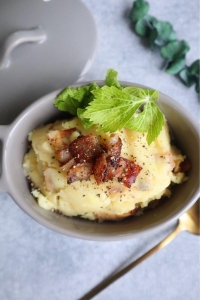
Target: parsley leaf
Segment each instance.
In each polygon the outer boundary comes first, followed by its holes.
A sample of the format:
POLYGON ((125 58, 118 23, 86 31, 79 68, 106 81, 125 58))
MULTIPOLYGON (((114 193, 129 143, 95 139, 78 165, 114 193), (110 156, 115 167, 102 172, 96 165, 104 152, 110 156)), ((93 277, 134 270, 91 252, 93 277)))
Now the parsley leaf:
POLYGON ((126 87, 122 90, 130 94, 139 98, 144 101, 144 103, 148 102, 149 101, 154 101, 158 100, 159 96, 159 92, 155 90, 146 89, 138 88, 140 87, 135 87, 129 86, 131 87, 126 87))
POLYGON ((77 114, 77 109, 86 107, 91 100, 93 99, 93 94, 92 96, 91 91, 99 88, 99 86, 95 83, 91 83, 90 85, 76 88, 73 88, 69 87, 63 90, 57 97, 54 102, 54 104, 59 110, 68 112, 72 115, 76 116, 77 114))
POLYGON ((131 86, 123 88, 118 81, 118 74, 114 69, 109 69, 107 72, 105 81, 107 85, 100 87, 96 83, 92 83, 86 86, 75 88, 67 88, 59 94, 54 102, 54 104, 58 109, 66 111, 77 116, 81 119, 83 126, 87 129, 96 124, 98 131, 109 132, 114 132, 126 127, 141 132, 147 132, 147 142, 150 145, 154 139, 158 136, 164 123, 164 117, 163 115, 155 103, 159 97, 158 91, 131 86))
POLYGON ((106 75, 105 81, 107 86, 114 86, 118 88, 122 88, 121 87, 118 81, 118 72, 117 72, 113 69, 108 69, 106 75))
POLYGON ((147 132, 147 141, 150 146, 152 142, 159 134, 164 124, 164 116, 155 103, 159 97, 158 91, 133 87, 132 86, 119 89, 114 86, 103 86, 102 88, 92 91, 94 96, 94 100, 90 102, 89 106, 79 115, 81 119, 85 120, 86 118, 92 124, 98 125, 98 130, 105 132, 114 132, 123 128, 124 127, 132 129, 139 132, 147 132), (142 112, 137 111, 142 107, 142 112), (133 116, 137 113, 136 117, 133 116))
POLYGON ((158 107, 154 102, 149 101, 149 102, 145 104, 143 111, 136 116, 137 117, 132 117, 125 125, 125 127, 139 132, 147 132, 147 142, 149 146, 155 139, 159 134, 164 124, 164 117, 162 113, 158 107))
POLYGON ((132 117, 125 125, 125 127, 139 132, 147 132, 147 141, 149 145, 152 143, 159 134, 164 124, 164 116, 158 107, 155 103, 159 98, 159 94, 158 91, 154 90, 144 89, 133 87, 124 88, 125 91, 131 94, 136 96, 142 100, 143 100, 143 111, 137 114, 137 116, 132 116, 132 117))
POLYGON ((88 107, 86 107, 85 112, 79 117, 88 119, 94 124, 99 125, 99 131, 108 132, 114 132, 123 128, 126 123, 132 116, 138 108, 142 105, 143 101, 119 89, 114 86, 108 87, 109 86, 104 86, 99 89, 92 92, 95 97, 88 107))

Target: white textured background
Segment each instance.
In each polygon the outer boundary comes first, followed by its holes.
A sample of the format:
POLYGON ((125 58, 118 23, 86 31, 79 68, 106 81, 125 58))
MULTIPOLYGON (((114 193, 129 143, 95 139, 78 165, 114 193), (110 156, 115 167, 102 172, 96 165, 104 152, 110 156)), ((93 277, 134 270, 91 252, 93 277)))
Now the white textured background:
MULTIPOLYGON (((74 239, 54 233, 38 224, 18 208, 14 201, 4 194, 0 194, 1 207, 0 212, 0 300, 77 300, 103 279, 130 261, 135 259, 149 249, 165 236, 174 228, 175 224, 172 224, 157 234, 149 234, 144 237, 121 242, 91 242, 74 239)), ((128 13, 133 1, 125 0, 84 0, 83 2, 89 7, 97 24, 99 40, 97 52, 92 67, 84 79, 89 80, 103 79, 107 69, 111 67, 119 71, 119 80, 126 80, 146 85, 164 92, 178 101, 190 111, 196 119, 199 118, 199 101, 193 86, 189 89, 173 76, 166 73, 162 70, 163 61, 158 52, 153 52, 131 31, 128 13)), ((200 292, 199 288, 200 280, 200 238, 184 231, 169 245, 130 272, 96 297, 94 299, 103 300, 111 299, 122 300, 200 300, 200 292)), ((188 65, 199 57, 199 0, 180 0, 156 1, 150 2, 150 14, 164 21, 170 21, 173 25, 179 39, 185 39, 189 44, 191 48, 187 56, 188 65)))

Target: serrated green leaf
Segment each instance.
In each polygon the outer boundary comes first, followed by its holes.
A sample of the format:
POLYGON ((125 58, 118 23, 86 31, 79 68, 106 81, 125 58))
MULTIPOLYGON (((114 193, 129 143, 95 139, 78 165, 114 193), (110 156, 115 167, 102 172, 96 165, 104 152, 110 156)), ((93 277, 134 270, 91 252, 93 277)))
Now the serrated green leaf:
POLYGON ((173 41, 169 42, 167 45, 161 47, 161 51, 160 52, 162 57, 168 60, 172 60, 185 54, 190 50, 190 48, 187 42, 183 41, 181 41, 175 40, 177 41, 173 41))
POLYGON ((147 121, 146 116, 146 110, 144 109, 143 111, 139 113, 136 117, 134 116, 133 115, 125 125, 125 126, 123 127, 128 128, 137 132, 148 132, 149 124, 149 123, 145 121, 147 121))
POLYGON ((86 109, 82 116, 82 117, 90 120, 93 124, 97 124, 100 126, 99 129, 100 131, 109 132, 114 132, 121 129, 124 125, 132 116, 135 112, 142 104, 143 101, 131 95, 120 90, 115 87, 105 86, 98 90, 93 91, 95 98, 86 109))
POLYGON ((157 90, 145 89, 137 87, 129 86, 130 87, 125 87, 123 90, 123 92, 125 92, 131 95, 140 99, 145 103, 151 101, 157 101, 159 98, 159 92, 157 90))
POLYGON ((96 124, 98 131, 109 132, 114 132, 119 130, 124 127, 132 119, 137 115, 141 116, 135 121, 135 128, 142 132, 147 132, 148 142, 149 144, 157 134, 159 126, 152 123, 153 121, 158 119, 158 109, 156 110, 155 103, 158 99, 159 95, 158 91, 131 86, 123 88, 118 82, 116 70, 110 69, 107 74, 107 84, 113 84, 116 86, 106 86, 100 87, 95 83, 78 88, 67 88, 59 94, 53 104, 60 109, 71 113, 71 114, 76 115, 81 119, 83 126, 87 129, 96 124), (141 114, 140 108, 144 108, 144 110, 141 114), (153 126, 155 126, 155 133, 153 127, 153 126), (147 117, 143 118, 145 114, 147 117))
POLYGON ((130 17, 131 18, 133 22, 137 22, 138 20, 143 18, 147 13, 149 9, 149 5, 148 2, 147 2, 143 0, 137 0, 133 2, 133 6, 131 10, 130 17))
POLYGON ((185 66, 185 60, 186 62, 185 56, 180 56, 182 57, 178 57, 170 62, 169 63, 166 69, 166 72, 173 75, 178 74, 185 66))
POLYGON ((120 90, 115 87, 104 86, 100 89, 93 91, 95 97, 94 99, 81 115, 81 117, 89 120, 90 122, 99 126, 98 130, 106 132, 114 132, 124 127, 124 126, 140 132, 147 132, 148 143, 150 144, 153 140, 158 135, 162 128, 164 116, 154 102, 158 99, 159 95, 158 91, 140 88, 138 87, 126 87, 120 90), (144 105, 144 109, 142 113, 137 110, 144 105), (133 117, 136 112, 137 112, 138 117, 133 117), (159 121, 159 125, 155 123, 159 121))
POLYGON ((135 27, 135 31, 137 34, 138 35, 142 37, 144 37, 148 36, 149 32, 149 29, 147 24, 145 20, 146 19, 140 19, 136 22, 135 27))
POLYGON ((88 129, 94 125, 92 124, 94 123, 90 122, 90 120, 82 117, 82 116, 85 111, 85 109, 78 108, 77 111, 77 116, 80 118, 83 125, 86 129, 88 129))
POLYGON ((75 89, 73 89, 69 87, 62 91, 57 97, 54 102, 54 104, 58 109, 62 111, 66 111, 73 115, 76 115, 77 109, 80 105, 81 99, 83 99, 83 97, 87 88, 82 88, 81 90, 75 89))
POLYGON ((122 88, 121 87, 118 81, 118 72, 117 72, 113 69, 108 69, 106 75, 105 81, 108 86, 114 86, 118 88, 122 88))
POLYGON ((137 117, 132 117, 124 126, 128 128, 139 132, 147 132, 147 141, 149 146, 158 136, 164 124, 164 117, 162 113, 156 104, 152 102, 149 102, 145 104, 144 109, 137 117))
POLYGON ((77 115, 77 109, 79 108, 83 108, 88 105, 89 102, 93 99, 93 95, 91 91, 99 88, 99 86, 95 83, 90 83, 92 84, 86 86, 75 88, 73 88, 69 87, 63 90, 57 97, 54 102, 54 104, 58 109, 62 111, 66 111, 75 116, 77 115))
POLYGON ((164 124, 164 116, 156 104, 152 102, 150 102, 149 104, 148 102, 148 107, 146 108, 148 112, 147 115, 148 115, 149 125, 147 136, 147 142, 149 146, 158 136, 161 131, 164 124))
POLYGON ((189 87, 196 83, 194 76, 191 76, 188 71, 188 68, 186 67, 183 69, 182 69, 178 75, 179 77, 185 85, 189 87))

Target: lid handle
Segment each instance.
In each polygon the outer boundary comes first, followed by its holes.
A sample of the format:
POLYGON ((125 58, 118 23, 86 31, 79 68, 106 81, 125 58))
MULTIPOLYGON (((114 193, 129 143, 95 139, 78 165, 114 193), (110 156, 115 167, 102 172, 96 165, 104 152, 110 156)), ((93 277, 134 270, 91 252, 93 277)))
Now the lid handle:
POLYGON ((0 70, 4 68, 9 67, 10 63, 10 57, 11 53, 18 45, 29 42, 42 42, 46 39, 46 35, 42 27, 41 26, 28 30, 24 30, 15 32, 8 36, 4 43, 2 48, 0 52, 0 70))

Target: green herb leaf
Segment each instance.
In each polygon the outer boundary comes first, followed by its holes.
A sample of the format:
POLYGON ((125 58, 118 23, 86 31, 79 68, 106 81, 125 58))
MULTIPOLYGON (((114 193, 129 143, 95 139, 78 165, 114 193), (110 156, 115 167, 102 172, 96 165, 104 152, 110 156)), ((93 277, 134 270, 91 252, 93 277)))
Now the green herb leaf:
POLYGON ((99 86, 95 83, 90 84, 90 85, 77 88, 73 88, 69 87, 63 90, 57 97, 54 102, 54 104, 58 109, 62 111, 66 111, 75 116, 77 115, 77 109, 86 107, 91 100, 93 99, 93 94, 92 96, 91 91, 99 88, 99 86))
POLYGON ((150 30, 149 38, 149 42, 151 49, 153 49, 155 44, 155 41, 158 40, 158 33, 156 29, 154 28, 152 28, 151 32, 150 30))
POLYGON ((162 129, 162 128, 164 124, 164 117, 158 106, 153 102, 150 101, 146 103, 142 112, 137 115, 139 116, 133 117, 125 124, 125 128, 126 127, 139 132, 147 132, 147 142, 149 146, 157 137, 162 129))
POLYGON ((128 86, 130 87, 125 87, 123 90, 123 92, 125 92, 129 94, 142 100, 144 104, 150 101, 157 101, 159 98, 159 92, 157 90, 143 89, 138 87, 128 86))
POLYGON ((108 69, 106 75, 105 81, 107 86, 114 86, 118 88, 122 88, 121 87, 118 81, 118 72, 117 72, 113 69, 108 69))
POLYGON ((144 19, 145 19, 147 23, 149 28, 153 28, 154 21, 155 22, 157 22, 157 19, 154 17, 148 14, 146 15, 145 15, 144 19))
MULTIPOLYGON (((158 34, 159 45, 160 45, 162 40, 162 44, 164 44, 169 41, 173 39, 174 40, 176 36, 176 35, 171 24, 168 22, 158 21, 154 21, 153 24, 154 28, 157 30, 158 34)), ((156 40, 155 42, 157 43, 156 40)))
POLYGON ((144 20, 146 19, 140 19, 136 22, 135 27, 135 31, 137 34, 138 35, 142 37, 146 37, 149 33, 149 28, 146 21, 144 20))
POLYGON ((194 61, 192 65, 188 68, 188 72, 190 77, 193 77, 196 84, 195 85, 195 89, 198 94, 200 90, 200 61, 199 59, 195 61, 194 61))
POLYGON ((93 124, 89 119, 85 118, 82 117, 82 116, 85 111, 85 109, 79 108, 77 110, 77 116, 81 119, 83 126, 87 129, 88 129, 93 126, 93 124))
POLYGON ((161 51, 160 52, 162 57, 168 60, 172 60, 185 54, 190 50, 190 48, 187 42, 183 41, 181 41, 175 40, 177 41, 173 41, 169 42, 167 45, 161 47, 161 51))
POLYGON ((200 69, 200 61, 199 59, 195 61, 194 61, 190 67, 189 66, 188 70, 190 74, 191 75, 195 75, 199 77, 200 69))
POLYGON ((136 0, 133 4, 133 5, 130 16, 133 22, 137 22, 138 20, 143 18, 147 13, 149 9, 149 6, 148 2, 147 2, 143 0, 136 0))
POLYGON ((54 102, 54 104, 58 109, 66 111, 73 115, 77 115, 81 120, 84 127, 87 129, 96 124, 98 131, 109 132, 114 132, 119 130, 125 126, 141 132, 147 132, 147 141, 149 145, 159 134, 162 128, 164 117, 155 103, 159 97, 158 91, 131 86, 123 88, 118 81, 118 73, 112 69, 108 69, 106 76, 106 83, 107 85, 100 87, 95 83, 85 86, 77 88, 67 88, 59 94, 54 102), (142 111, 139 110, 141 107, 142 111))
POLYGON ((193 85, 194 83, 195 85, 196 80, 195 82, 195 77, 190 75, 189 71, 188 73, 188 68, 186 67, 183 69, 182 69, 178 75, 179 77, 187 87, 189 87, 193 85))
POLYGON ((199 78, 196 78, 196 82, 195 89, 198 94, 200 91, 200 82, 199 78))
POLYGON ((169 63, 167 69, 166 67, 166 72, 170 74, 174 74, 173 75, 177 74, 184 68, 186 59, 185 60, 185 55, 183 56, 178 57, 170 62, 169 63))
POLYGON ((196 86, 196 90, 198 94, 199 92, 199 81, 200 73, 199 75, 200 69, 200 60, 197 60, 193 62, 191 66, 187 67, 187 66, 182 70, 181 71, 178 75, 181 80, 182 80, 185 85, 189 87, 193 85, 194 83, 196 86))
POLYGON ((95 98, 80 116, 81 118, 89 120, 90 124, 95 124, 99 126, 97 130, 105 132, 114 132, 124 127, 130 128, 140 132, 147 132, 147 141, 149 145, 157 137, 161 130, 164 123, 164 117, 155 103, 159 97, 158 91, 145 89, 134 87, 126 87, 121 90, 115 87, 109 87, 105 86, 92 92, 95 98), (143 111, 139 113, 138 109, 144 107, 143 111), (136 112, 139 117, 133 117, 136 112))
POLYGON ((104 86, 98 90, 92 92, 95 98, 85 110, 85 111, 81 116, 81 118, 85 118, 90 120, 94 124, 100 125, 99 131, 108 132, 114 132, 121 129, 132 116, 135 112, 142 104, 143 101, 115 87, 104 86))
POLYGON ((195 61, 192 66, 188 68, 185 64, 186 61, 185 56, 190 48, 187 42, 183 41, 176 40, 176 34, 172 26, 169 22, 160 21, 151 15, 147 14, 149 9, 149 4, 143 0, 135 0, 133 4, 130 15, 130 17, 134 24, 136 34, 144 38, 148 39, 150 46, 152 50, 155 46, 161 47, 160 52, 162 57, 167 60, 166 62, 168 66, 166 72, 174 75, 178 74, 178 75, 182 82, 188 86, 192 85, 195 81, 196 85, 195 88, 198 93, 199 89, 199 84, 200 86, 199 75, 199 60, 195 61))

